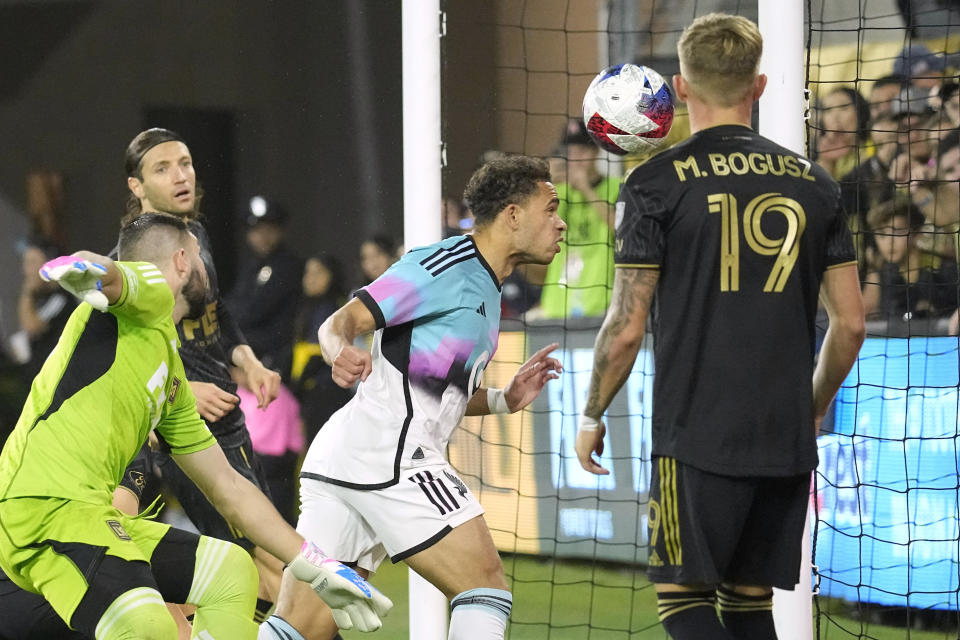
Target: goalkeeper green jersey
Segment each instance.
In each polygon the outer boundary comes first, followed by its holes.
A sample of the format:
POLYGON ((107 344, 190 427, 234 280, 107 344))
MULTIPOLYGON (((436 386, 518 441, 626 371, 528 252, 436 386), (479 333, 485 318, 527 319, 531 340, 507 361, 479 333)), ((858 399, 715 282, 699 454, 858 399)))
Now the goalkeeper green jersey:
POLYGON ((57 344, 34 381, 19 421, 0 454, 0 500, 18 497, 55 497, 108 505, 124 472, 154 427, 170 445, 173 454, 195 453, 216 443, 196 410, 195 399, 186 381, 178 349, 178 339, 171 315, 175 298, 160 271, 150 263, 117 263, 123 278, 122 294, 106 314, 95 311, 88 303, 81 304, 72 314, 57 344))

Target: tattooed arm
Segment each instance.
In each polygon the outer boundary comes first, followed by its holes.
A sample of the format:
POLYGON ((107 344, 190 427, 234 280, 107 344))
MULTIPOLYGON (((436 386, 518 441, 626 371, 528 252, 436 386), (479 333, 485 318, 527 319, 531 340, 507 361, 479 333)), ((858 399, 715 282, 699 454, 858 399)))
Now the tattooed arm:
POLYGON ((639 268, 616 268, 611 304, 597 337, 594 349, 594 363, 586 405, 578 432, 575 447, 578 458, 583 468, 597 474, 610 473, 592 458, 593 453, 601 454, 603 450, 603 438, 606 429, 600 418, 628 377, 645 334, 647 318, 659 275, 658 270, 639 268))

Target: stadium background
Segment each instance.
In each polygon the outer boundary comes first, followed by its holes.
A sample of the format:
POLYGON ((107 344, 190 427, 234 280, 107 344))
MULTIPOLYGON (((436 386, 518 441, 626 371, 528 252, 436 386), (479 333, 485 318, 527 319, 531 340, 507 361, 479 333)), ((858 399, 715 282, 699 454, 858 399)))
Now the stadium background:
MULTIPOLYGON (((290 0, 282 3, 172 2, 155 5, 122 1, 0 1, 0 111, 0 228, 8 245, 26 231, 23 203, 25 173, 39 166, 63 171, 68 180, 65 224, 70 246, 106 250, 111 246, 125 193, 120 155, 131 136, 145 126, 166 126, 184 133, 196 157, 220 271, 228 285, 242 244, 243 205, 251 194, 266 193, 290 205, 293 247, 303 253, 322 249, 352 261, 361 238, 381 229, 400 236, 402 225, 400 0, 290 0)), ((563 383, 521 416, 467 421, 451 452, 451 459, 482 495, 519 599, 510 638, 663 638, 650 614, 652 595, 633 563, 643 560, 643 548, 633 542, 643 529, 643 438, 626 438, 612 447, 624 472, 614 486, 586 487, 560 481, 570 460, 558 443, 572 427, 595 323, 586 322, 507 333, 488 376, 494 385, 539 341, 561 334, 569 371, 563 383), (515 553, 572 556, 576 561, 531 560, 515 553), (618 538, 606 543, 597 532, 616 530, 618 538), (598 513, 613 504, 609 521, 598 513), (589 620, 576 612, 588 603, 589 620)), ((446 146, 445 191, 457 194, 486 149, 551 155, 567 116, 577 114, 583 90, 597 71, 610 62, 636 58, 668 76, 676 70, 675 39, 693 16, 720 9, 756 18, 755 2, 731 0, 658 2, 654 0, 500 0, 488 2, 445 2, 447 36, 443 39, 443 138, 446 146)), ((953 545, 952 557, 931 557, 920 545, 919 567, 946 561, 949 583, 932 586, 948 600, 913 605, 947 615, 902 615, 914 611, 876 597, 884 588, 864 572, 863 528, 845 537, 855 545, 841 554, 846 561, 855 556, 850 607, 840 605, 841 618, 826 612, 835 601, 823 598, 822 638, 956 638, 956 414, 937 438, 947 444, 946 459, 931 475, 946 482, 935 490, 953 496, 952 511, 934 519, 953 545), (891 632, 878 628, 876 621, 899 623, 891 632), (921 636, 923 625, 937 629, 921 636)), ((906 39, 900 3, 890 0, 820 0, 808 2, 812 91, 833 82, 855 84, 865 93, 872 79, 884 74, 906 39)), ((910 342, 909 355, 874 346, 880 363, 906 360, 908 369, 863 368, 864 389, 876 383, 925 395, 927 380, 908 377, 907 370, 955 369, 957 339, 941 338, 941 342, 910 342)), ((958 20, 945 1, 912 2, 920 38, 943 39, 958 20)), ((844 487, 827 496, 861 526, 869 482, 847 467, 844 487)), ((649 381, 649 367, 641 358, 634 379, 639 391, 620 398, 616 416, 641 434, 648 407, 634 404, 649 381)), ((15 279, 0 282, 3 326, 14 326, 15 279)), ((8 246, 0 254, 0 269, 17 274, 17 256, 8 246)), ((829 460, 852 463, 851 449, 833 441, 829 460)), ((911 541, 906 540, 901 565, 910 563, 911 541)), ((845 397, 855 413, 859 387, 845 397)), ((623 169, 613 161, 605 169, 613 174, 623 169)))

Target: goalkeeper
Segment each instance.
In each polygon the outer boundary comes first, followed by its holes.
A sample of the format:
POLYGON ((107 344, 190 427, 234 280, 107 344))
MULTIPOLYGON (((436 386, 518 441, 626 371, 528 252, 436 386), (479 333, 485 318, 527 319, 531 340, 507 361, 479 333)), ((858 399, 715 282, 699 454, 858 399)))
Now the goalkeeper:
POLYGON ((163 601, 195 604, 194 636, 252 640, 258 631, 252 618, 257 592, 257 573, 248 554, 235 544, 177 530, 148 518, 127 516, 111 505, 111 494, 152 428, 167 442, 177 463, 231 523, 242 528, 259 545, 287 563, 293 576, 308 582, 334 610, 341 625, 367 631, 376 629, 392 604, 349 568, 332 561, 288 526, 261 492, 232 469, 199 415, 177 351, 176 321, 201 313, 207 284, 196 237, 176 217, 147 213, 120 230, 119 263, 86 251, 52 260, 40 272, 45 279, 55 281, 82 300, 33 385, 18 424, 0 455, 0 566, 17 586, 42 595, 68 626, 97 640, 177 638, 177 628, 163 601))

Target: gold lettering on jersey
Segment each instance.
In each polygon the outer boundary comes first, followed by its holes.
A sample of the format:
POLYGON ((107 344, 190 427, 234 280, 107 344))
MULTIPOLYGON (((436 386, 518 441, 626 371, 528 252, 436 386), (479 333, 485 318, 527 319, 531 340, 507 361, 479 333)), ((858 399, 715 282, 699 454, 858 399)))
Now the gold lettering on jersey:
POLYGON ((794 200, 775 193, 768 193, 756 197, 748 205, 744 215, 744 235, 747 243, 753 251, 761 255, 778 255, 764 287, 764 292, 782 292, 795 264, 799 251, 799 239, 805 229, 806 219, 802 206, 794 200), (787 223, 787 230, 784 237, 771 239, 762 232, 761 219, 768 212, 774 212, 783 215, 787 223))
MULTIPOLYGON (((806 221, 805 211, 800 203, 779 193, 766 193, 755 197, 748 204, 743 214, 743 236, 748 246, 755 254, 766 256, 777 256, 763 288, 764 292, 779 293, 783 291, 795 265, 799 252, 800 239, 805 229, 806 221), (768 212, 783 215, 787 224, 785 235, 779 238, 770 238, 762 230, 762 219, 768 212)), ((721 292, 739 291, 739 270, 740 262, 739 239, 739 218, 738 205, 734 195, 727 193, 708 194, 708 212, 721 214, 720 287, 721 292)), ((799 173, 799 165, 794 165, 799 173)), ((749 158, 744 158, 749 164, 749 158)))
POLYGON ((690 175, 697 178, 708 176, 725 176, 762 175, 787 176, 815 182, 815 178, 811 173, 812 165, 809 160, 790 155, 752 152, 746 154, 742 152, 734 152, 729 154, 715 153, 706 154, 710 167, 710 171, 701 171, 694 156, 689 156, 684 160, 674 160, 674 167, 681 182, 685 182, 690 175))
POLYGON ((657 500, 650 497, 648 507, 648 516, 649 544, 651 549, 655 548, 659 539, 661 519, 661 512, 660 505, 657 500))
POLYGON ((186 318, 182 319, 181 324, 185 340, 190 341, 196 339, 196 331, 202 327, 204 337, 209 337, 218 330, 217 303, 214 301, 207 304, 203 315, 199 319, 186 318))
POLYGON ((728 157, 728 163, 732 172, 736 175, 744 175, 750 172, 750 168, 746 156, 740 152, 730 153, 728 157))
POLYGON ((218 331, 217 302, 211 302, 207 304, 206 310, 201 319, 205 337, 208 337, 218 331))
POLYGON ((767 165, 763 162, 764 156, 755 152, 751 152, 747 157, 749 167, 751 172, 757 175, 766 175, 769 170, 767 165))
POLYGON ((724 176, 729 175, 730 171, 727 163, 726 158, 723 154, 713 153, 707 155, 710 162, 713 175, 718 176, 724 176))
POLYGON ((686 171, 692 172, 693 176, 699 178, 702 174, 699 168, 695 157, 691 155, 685 160, 674 160, 674 167, 681 182, 686 181, 686 171))
POLYGON ((786 167, 786 175, 793 177, 801 177, 801 172, 797 158, 790 156, 784 156, 784 163, 786 167))
POLYGON ((736 198, 731 194, 721 193, 708 195, 708 212, 721 214, 720 286, 721 291, 739 291, 739 237, 736 198))
POLYGON ((774 156, 770 153, 766 154, 765 153, 766 165, 771 175, 779 176, 784 175, 786 169, 784 156, 779 154, 774 156), (779 166, 775 166, 775 160, 778 162, 779 166))

